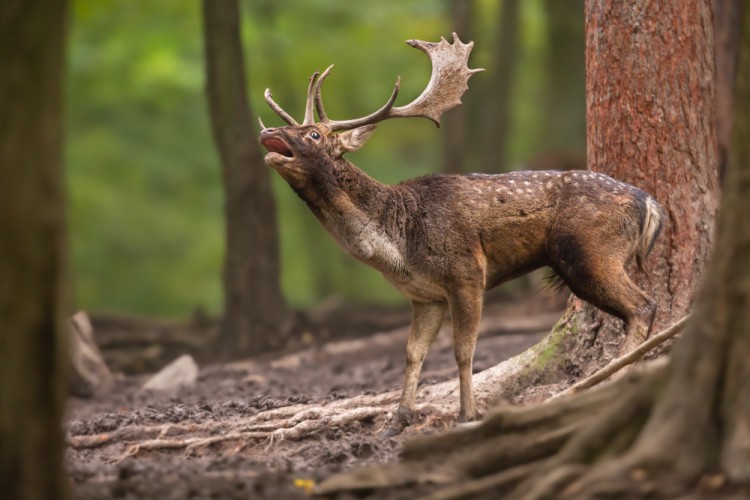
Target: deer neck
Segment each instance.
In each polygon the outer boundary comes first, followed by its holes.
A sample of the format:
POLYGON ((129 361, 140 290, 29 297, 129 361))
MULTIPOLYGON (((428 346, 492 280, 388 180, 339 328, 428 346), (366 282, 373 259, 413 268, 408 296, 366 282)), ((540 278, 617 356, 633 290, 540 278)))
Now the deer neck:
POLYGON ((404 200, 404 195, 398 187, 383 184, 372 178, 344 159, 334 165, 334 169, 320 169, 311 181, 311 188, 299 193, 325 228, 349 254, 397 280, 404 279, 406 272, 403 257, 405 226, 404 222, 407 210, 404 200))

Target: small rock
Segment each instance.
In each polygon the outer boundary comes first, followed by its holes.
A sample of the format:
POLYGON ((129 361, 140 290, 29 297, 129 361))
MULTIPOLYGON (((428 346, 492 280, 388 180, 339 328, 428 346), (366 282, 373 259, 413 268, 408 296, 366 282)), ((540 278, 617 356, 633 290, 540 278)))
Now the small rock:
POLYGON ((143 385, 143 389, 151 390, 164 391, 175 389, 181 386, 190 386, 194 384, 198 376, 199 369, 191 355, 183 355, 165 367, 150 379, 143 385))

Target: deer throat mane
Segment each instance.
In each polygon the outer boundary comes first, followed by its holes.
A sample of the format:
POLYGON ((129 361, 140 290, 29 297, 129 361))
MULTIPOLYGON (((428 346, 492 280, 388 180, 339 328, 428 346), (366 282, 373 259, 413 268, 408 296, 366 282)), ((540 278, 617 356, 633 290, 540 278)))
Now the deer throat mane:
MULTIPOLYGON (((408 276, 402 252, 402 228, 389 222, 394 221, 393 212, 399 209, 394 204, 392 188, 371 193, 371 197, 351 196, 346 192, 341 192, 319 208, 321 222, 342 248, 354 257, 398 281, 402 281, 408 276)), ((385 188, 391 187, 380 185, 385 188)))

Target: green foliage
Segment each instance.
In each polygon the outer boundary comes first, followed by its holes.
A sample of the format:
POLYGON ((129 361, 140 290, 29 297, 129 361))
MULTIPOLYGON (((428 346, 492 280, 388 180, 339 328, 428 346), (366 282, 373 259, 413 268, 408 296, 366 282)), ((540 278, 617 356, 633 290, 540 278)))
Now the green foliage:
MULTIPOLYGON (((202 35, 199 2, 134 2, 126 0, 95 2, 77 1, 69 45, 67 88, 67 164, 69 176, 72 257, 77 306, 93 310, 114 310, 163 315, 185 315, 198 306, 215 313, 221 309, 221 270, 223 251, 222 191, 218 160, 211 141, 203 89, 202 35)), ((271 87, 278 102, 294 115, 301 117, 307 81, 312 72, 336 63, 325 89, 326 108, 334 119, 366 114, 385 102, 397 74, 402 77, 401 104, 419 94, 429 77, 429 59, 402 43, 409 38, 436 39, 451 32, 445 0, 350 2, 331 0, 258 0, 242 3, 248 93, 253 111, 269 125, 280 123, 261 98, 264 88, 271 87)), ((339 250, 288 187, 278 177, 273 181, 278 202, 284 289, 291 304, 306 307, 333 293, 357 301, 393 301, 402 300, 377 273, 352 260, 339 250)), ((350 156, 352 161, 376 178, 391 183, 437 170, 440 164, 441 132, 424 119, 384 123, 362 151, 350 156)), ((524 39, 514 118, 511 156, 517 161, 526 157, 537 147, 534 134, 542 115, 535 105, 541 91, 544 18, 540 1, 523 2, 524 39)), ((474 66, 489 65, 495 2, 481 0, 474 66)))

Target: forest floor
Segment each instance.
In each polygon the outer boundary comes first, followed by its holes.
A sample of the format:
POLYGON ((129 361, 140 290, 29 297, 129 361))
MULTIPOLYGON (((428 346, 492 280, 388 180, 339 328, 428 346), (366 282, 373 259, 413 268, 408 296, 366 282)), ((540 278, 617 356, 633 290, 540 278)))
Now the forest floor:
MULTIPOLYGON (((305 498, 305 489, 330 473, 369 463, 396 459, 405 439, 455 425, 452 419, 433 419, 423 416, 403 433, 390 439, 379 436, 390 418, 388 411, 313 429, 301 435, 283 434, 280 438, 253 431, 265 415, 312 403, 324 406, 352 397, 400 391, 405 363, 405 349, 408 325, 384 331, 339 332, 339 339, 300 350, 229 363, 202 365, 195 385, 170 392, 145 391, 141 387, 149 375, 120 376, 108 390, 89 399, 69 399, 66 432, 69 443, 67 458, 76 498, 163 498, 305 498), (164 447, 137 446, 148 441, 163 440, 164 447), (221 438, 235 431, 244 432, 242 439, 221 438), (191 446, 188 442, 197 435, 202 441, 191 446), (257 422, 252 428, 243 424, 257 422)), ((478 373, 522 351, 541 340, 562 313, 560 299, 539 294, 534 298, 488 304, 483 316, 473 370, 478 373)), ((457 378, 449 325, 445 325, 428 355, 420 380, 420 387, 457 378)))

